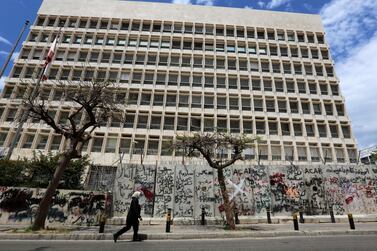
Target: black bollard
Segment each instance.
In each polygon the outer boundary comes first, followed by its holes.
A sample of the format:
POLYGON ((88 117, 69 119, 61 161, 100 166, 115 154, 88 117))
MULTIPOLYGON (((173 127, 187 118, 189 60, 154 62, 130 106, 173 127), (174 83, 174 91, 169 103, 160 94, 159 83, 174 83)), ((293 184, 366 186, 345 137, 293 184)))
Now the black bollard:
POLYGON ((166 233, 170 233, 171 219, 171 210, 173 209, 168 208, 168 211, 166 217, 166 233))
POLYGON ((299 214, 300 220, 299 218, 300 223, 303 223, 301 224, 305 223, 304 214, 303 216, 303 211, 300 211, 299 214))
POLYGON ((205 209, 203 206, 202 210, 201 221, 201 225, 206 225, 205 216, 206 212, 205 214, 205 209))
POLYGON ((355 230, 355 225, 353 217, 354 216, 350 213, 349 212, 348 216, 350 227, 351 230, 355 230))
POLYGON ((107 218, 105 211, 102 211, 102 209, 100 215, 99 219, 99 223, 100 225, 99 229, 99 233, 104 233, 105 226, 107 218))
POLYGON ((104 233, 105 223, 106 222, 100 222, 99 234, 100 233, 104 233))
POLYGON ((272 224, 271 215, 271 209, 269 208, 266 209, 267 213, 267 220, 268 224, 272 224))
POLYGON ((333 209, 331 206, 330 211, 331 223, 336 223, 335 217, 334 214, 333 209))
POLYGON ((294 213, 293 216, 294 229, 295 231, 299 231, 298 219, 297 214, 298 213, 294 213))
POLYGON ((240 224, 240 222, 238 216, 238 211, 237 207, 234 208, 235 218, 235 224, 240 224))

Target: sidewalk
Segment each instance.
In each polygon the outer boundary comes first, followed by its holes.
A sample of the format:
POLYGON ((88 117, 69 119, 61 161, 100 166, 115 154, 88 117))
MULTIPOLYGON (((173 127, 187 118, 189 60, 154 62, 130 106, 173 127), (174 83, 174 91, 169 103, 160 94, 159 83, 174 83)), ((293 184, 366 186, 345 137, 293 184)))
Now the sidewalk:
MULTIPOLYGON (((165 225, 141 225, 139 233, 147 235, 148 240, 168 240, 191 239, 212 239, 235 238, 252 238, 275 237, 300 236, 351 235, 377 235, 377 223, 356 223, 356 230, 350 230, 349 225, 345 223, 315 223, 299 224, 300 231, 294 231, 292 223, 288 224, 245 224, 237 225, 237 231, 224 230, 222 226, 216 225, 203 226, 197 225, 175 225, 171 226, 171 233, 165 233, 165 225)), ((66 230, 62 233, 60 232, 52 233, 45 231, 38 233, 15 233, 14 230, 18 227, 10 226, 0 225, 0 240, 8 240, 12 239, 23 240, 112 240, 112 234, 122 226, 107 225, 104 234, 98 234, 99 227, 79 227, 74 229, 66 230)), ((122 236, 119 240, 131 240, 132 236, 132 230, 122 236)))

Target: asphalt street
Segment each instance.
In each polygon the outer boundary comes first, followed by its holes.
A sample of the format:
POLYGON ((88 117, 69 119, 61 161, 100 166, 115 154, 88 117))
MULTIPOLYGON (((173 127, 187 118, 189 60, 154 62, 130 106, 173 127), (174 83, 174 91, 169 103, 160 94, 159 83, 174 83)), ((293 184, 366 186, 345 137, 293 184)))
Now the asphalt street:
POLYGON ((309 237, 264 238, 256 239, 233 239, 211 240, 193 240, 171 241, 147 241, 141 242, 119 241, 117 244, 110 241, 24 241, 20 240, 14 241, 0 241, 0 251, 47 251, 51 250, 58 251, 113 251, 124 251, 128 250, 143 251, 166 251, 170 250, 179 251, 192 251, 201 250, 205 251, 256 250, 267 250, 272 251, 277 250, 281 251, 286 250, 292 251, 299 250, 359 250, 371 250, 375 251, 377 248, 377 236, 331 236, 309 237))

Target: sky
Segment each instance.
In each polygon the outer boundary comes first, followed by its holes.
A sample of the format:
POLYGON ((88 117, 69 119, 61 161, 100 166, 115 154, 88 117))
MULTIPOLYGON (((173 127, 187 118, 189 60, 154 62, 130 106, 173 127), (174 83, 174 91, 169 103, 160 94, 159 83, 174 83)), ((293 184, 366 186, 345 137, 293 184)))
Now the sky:
MULTIPOLYGON (((337 75, 341 82, 341 90, 346 102, 346 108, 352 122, 353 133, 356 137, 359 149, 377 145, 377 81, 375 77, 377 70, 377 0, 142 0, 149 2, 160 2, 178 4, 190 4, 259 9, 263 10, 297 12, 315 14, 320 14, 325 28, 327 40, 330 45, 332 55, 335 61, 337 75)), ((38 8, 43 0, 0 0, 0 66, 2 66, 13 42, 17 39, 18 34, 26 20, 34 21, 38 8)), ((0 81, 0 89, 4 84, 4 76, 0 81)), ((16 48, 15 59, 20 49, 16 48)), ((8 66, 7 74, 12 67, 8 66)))

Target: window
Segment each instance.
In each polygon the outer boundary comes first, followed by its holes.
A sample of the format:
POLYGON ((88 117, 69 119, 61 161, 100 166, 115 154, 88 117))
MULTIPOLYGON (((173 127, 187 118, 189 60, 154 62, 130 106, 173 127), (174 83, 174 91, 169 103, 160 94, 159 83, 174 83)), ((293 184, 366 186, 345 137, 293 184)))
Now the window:
POLYGON ((255 98, 253 99, 254 105, 254 110, 257 111, 263 111, 263 100, 260 98, 255 98))
POLYGON ((106 143, 105 149, 105 153, 115 153, 116 151, 117 142, 117 138, 107 138, 106 143))
POLYGON ((176 117, 171 116, 167 116, 169 115, 165 116, 164 121, 164 130, 174 130, 175 118, 176 117))
POLYGON ((79 28, 86 28, 88 20, 84 19, 81 19, 79 23, 79 28))
POLYGON ((261 88, 260 79, 252 79, 252 89, 255 90, 261 90, 261 88))
POLYGON ((263 31, 257 31, 257 35, 258 39, 265 39, 265 32, 263 31))
POLYGON ((128 46, 131 47, 136 47, 137 45, 137 39, 135 38, 130 38, 128 42, 128 46))
POLYGON ((176 23, 174 25, 174 31, 172 32, 177 33, 182 33, 182 27, 183 29, 182 24, 176 23))
POLYGON ((192 97, 191 108, 201 108, 202 106, 202 97, 198 95, 193 95, 192 97))
POLYGON ((115 38, 113 37, 109 37, 108 36, 106 45, 112 46, 115 45, 115 38))
POLYGON ((63 37, 63 41, 61 42, 66 43, 70 43, 71 41, 71 35, 66 35, 63 37))
POLYGON ((103 141, 103 137, 94 137, 92 142, 93 142, 91 150, 91 152, 101 152, 103 141))
POLYGON ((104 41, 104 38, 102 37, 97 37, 96 39, 96 43, 94 44, 99 45, 103 45, 104 41))
POLYGON ((302 126, 301 123, 293 123, 293 128, 295 137, 296 136, 303 136, 302 130, 302 126))
POLYGON ((148 123, 148 115, 146 114, 139 114, 138 118, 137 127, 137 128, 142 129, 147 129, 148 123))
POLYGON ((126 38, 122 37, 118 37, 117 44, 119 46, 125 46, 126 44, 126 38))
POLYGON ((179 97, 179 107, 188 107, 189 103, 189 101, 188 103, 189 98, 188 94, 180 94, 179 97))
POLYGON ((214 97, 212 96, 205 96, 204 101, 204 108, 209 108, 213 109, 214 107, 214 97))
POLYGON ((160 130, 161 126, 161 115, 154 115, 152 114, 151 120, 150 129, 155 129, 160 130))
POLYGON ((93 37, 91 36, 86 36, 85 39, 84 45, 85 44, 89 45, 93 43, 93 37))
POLYGON ((285 37, 284 32, 280 31, 278 31, 277 36, 277 37, 279 41, 284 41, 285 39, 285 37))
POLYGON ((94 29, 98 28, 97 27, 98 21, 96 20, 90 20, 90 23, 89 28, 94 29))
POLYGON ((263 121, 256 121, 256 133, 259 134, 265 134, 265 122, 263 121))
POLYGON ((134 126, 135 114, 131 113, 127 113, 125 119, 124 127, 127 128, 133 128, 134 126))

